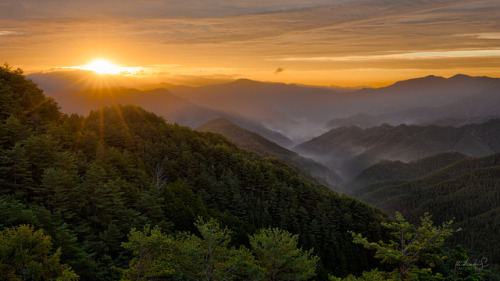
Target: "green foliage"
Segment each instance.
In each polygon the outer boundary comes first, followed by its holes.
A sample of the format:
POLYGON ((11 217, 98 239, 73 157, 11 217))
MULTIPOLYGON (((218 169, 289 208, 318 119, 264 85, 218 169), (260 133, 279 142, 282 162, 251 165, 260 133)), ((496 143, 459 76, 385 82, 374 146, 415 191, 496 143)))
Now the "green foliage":
POLYGON ((391 273, 384 272, 377 269, 374 269, 368 272, 363 272, 361 276, 357 277, 351 274, 344 278, 341 278, 333 276, 329 276, 329 281, 382 281, 395 280, 391 275, 391 273))
MULTIPOLYGON (((444 280, 456 280, 460 281, 465 280, 476 281, 483 280, 484 272, 482 272, 483 268, 478 268, 475 264, 471 263, 467 254, 463 247, 459 243, 455 248, 451 257, 448 262, 453 270, 453 274, 444 280)), ((484 266, 481 263, 480 266, 484 266)))
POLYGON ((78 280, 79 278, 68 265, 60 263, 60 258, 61 252, 59 248, 52 254, 52 244, 50 236, 45 235, 42 230, 34 230, 33 226, 21 225, 16 227, 6 228, 0 232, 0 279, 5 280, 78 280))
POLYGON ((0 229, 10 226, 20 224, 28 224, 33 225, 39 222, 35 213, 31 210, 27 208, 25 204, 15 200, 9 200, 0 198, 0 229))
MULTIPOLYGON (((413 179, 380 181, 370 184, 359 190, 360 198, 391 213, 399 211, 412 223, 417 223, 419 218, 426 212, 430 213, 436 223, 441 223, 453 218, 457 227, 464 229, 450 238, 445 245, 452 250, 456 244, 461 244, 474 259, 488 258, 491 268, 500 263, 500 252, 491 246, 500 243, 500 213, 500 182, 498 178, 500 171, 500 152, 484 157, 458 160, 447 166, 413 179)), ((416 162, 424 165, 421 170, 429 170, 433 166, 426 158, 416 162)), ((406 164, 400 163, 401 170, 405 170, 414 164, 406 164)), ((437 161, 448 161, 454 157, 437 161)), ((437 160, 436 156, 429 159, 437 160)))
POLYGON ((173 263, 177 275, 184 279, 195 280, 255 280, 255 276, 258 274, 254 259, 249 250, 244 247, 236 248, 228 246, 231 240, 231 232, 227 228, 221 228, 217 221, 210 219, 207 223, 198 218, 196 226, 201 235, 201 237, 184 233, 179 235, 173 244, 173 263))
POLYGON ((189 187, 185 181, 178 179, 178 180, 164 188, 161 192, 162 196, 164 199, 164 205, 163 210, 165 215, 174 225, 176 230, 183 231, 195 231, 194 224, 198 216, 206 217, 208 215, 206 207, 200 196, 195 194, 189 187))
POLYGON ((198 216, 206 218, 215 217, 234 230, 231 246, 248 245, 248 234, 272 226, 301 235, 297 245, 306 249, 315 248, 321 260, 318 271, 320 279, 326 279, 327 273, 346 274, 371 268, 377 264, 375 260, 368 257, 366 250, 353 244, 347 230, 359 232, 373 239, 384 237, 378 223, 388 219, 384 214, 365 204, 348 197, 339 195, 306 179, 282 162, 263 158, 254 153, 240 149, 219 134, 195 132, 188 128, 166 123, 164 119, 135 106, 115 106, 92 111, 87 117, 62 115, 53 100, 44 96, 41 90, 23 76, 21 71, 2 66, 0 75, 0 227, 8 227, 29 223, 51 235, 55 246, 62 249, 61 261, 70 265, 84 280, 117 280, 121 276, 111 268, 125 268, 133 254, 118 247, 125 240, 130 229, 140 229, 147 224, 161 226, 164 230, 197 232, 193 224, 198 216))
POLYGON ((391 239, 387 242, 370 242, 360 234, 352 233, 355 243, 360 244, 367 248, 376 250, 375 257, 382 260, 382 262, 397 265, 394 278, 398 275, 401 280, 414 280, 421 276, 431 275, 431 268, 421 268, 418 263, 422 262, 433 268, 436 262, 447 258, 431 251, 444 245, 444 240, 455 232, 451 227, 452 221, 446 222, 439 226, 434 226, 430 215, 426 214, 421 218, 421 224, 417 227, 413 226, 404 219, 400 213, 396 213, 396 221, 388 223, 382 223, 382 225, 390 230, 391 239))
POLYGON ((170 266, 170 256, 168 246, 172 243, 172 239, 166 235, 162 233, 158 227, 151 229, 149 225, 144 227, 143 231, 139 231, 134 228, 130 232, 128 236, 128 242, 123 242, 120 246, 133 252, 133 257, 129 264, 129 268, 125 270, 122 270, 122 280, 149 280, 163 276, 171 275, 173 271, 170 266))
POLYGON ((259 266, 262 268, 265 280, 306 280, 314 276, 316 268, 319 258, 313 254, 313 249, 305 251, 298 247, 298 235, 293 235, 286 231, 275 228, 261 229, 260 232, 250 237, 250 243, 253 252, 257 257, 259 266))
POLYGON ((21 123, 27 125, 36 131, 41 132, 47 129, 47 126, 58 118, 61 114, 56 103, 50 98, 43 95, 43 91, 37 87, 37 85, 31 81, 26 79, 22 74, 22 69, 13 70, 9 65, 0 66, 0 119, 4 120, 11 116, 15 116, 21 120, 21 123))
POLYGON ((214 218, 205 222, 199 217, 195 224, 200 236, 186 232, 180 233, 175 237, 164 234, 156 227, 152 229, 147 225, 142 232, 132 229, 128 237, 129 241, 121 244, 124 248, 133 251, 134 257, 129 264, 129 269, 121 270, 123 275, 122 280, 160 280, 164 279, 179 280, 306 280, 314 276, 318 261, 318 257, 312 255, 312 250, 304 251, 297 246, 298 236, 276 228, 272 229, 264 229, 250 238, 252 251, 243 246, 237 248, 231 245, 231 231, 226 227, 222 228, 214 218))

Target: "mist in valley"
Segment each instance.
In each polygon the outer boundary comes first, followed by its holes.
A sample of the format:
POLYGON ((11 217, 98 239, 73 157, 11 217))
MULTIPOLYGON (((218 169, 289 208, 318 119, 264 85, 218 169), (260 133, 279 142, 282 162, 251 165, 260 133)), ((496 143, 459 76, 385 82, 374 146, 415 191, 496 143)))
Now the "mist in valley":
MULTIPOLYGON (((346 89, 264 82, 241 79, 226 83, 194 87, 162 83, 156 84, 124 84, 120 87, 104 88, 74 82, 82 80, 76 74, 36 74, 29 76, 57 100, 63 112, 85 114, 94 109, 116 103, 138 105, 163 117, 169 122, 196 128, 216 118, 225 118, 240 127, 255 133, 280 146, 318 163, 322 171, 314 171, 314 165, 308 167, 310 174, 323 175, 323 179, 331 188, 341 191, 341 185, 372 165, 382 160, 397 160, 408 162, 440 151, 457 150, 472 156, 480 156, 495 152, 500 149, 489 144, 497 135, 496 131, 480 140, 477 135, 482 133, 470 131, 464 126, 483 123, 500 116, 500 79, 459 75, 448 78, 430 76, 402 81, 383 88, 346 89), (323 171, 326 166, 335 180, 326 180, 329 176, 323 171), (146 88, 155 90, 137 90, 146 88)), ((476 130, 487 130, 498 125, 477 126, 476 130)))

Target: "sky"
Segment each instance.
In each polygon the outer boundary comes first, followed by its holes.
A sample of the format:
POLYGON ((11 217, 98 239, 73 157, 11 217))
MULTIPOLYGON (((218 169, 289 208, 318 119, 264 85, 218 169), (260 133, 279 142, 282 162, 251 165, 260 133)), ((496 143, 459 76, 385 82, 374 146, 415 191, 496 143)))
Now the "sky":
POLYGON ((496 0, 272 0, 12 0, 0 0, 0 62, 23 68, 26 73, 68 70, 82 66, 97 58, 102 58, 129 69, 142 69, 133 75, 138 78, 187 84, 191 81, 214 81, 247 78, 256 80, 315 85, 360 86, 383 86, 405 79, 430 75, 449 76, 460 73, 476 76, 500 77, 500 1, 496 0))

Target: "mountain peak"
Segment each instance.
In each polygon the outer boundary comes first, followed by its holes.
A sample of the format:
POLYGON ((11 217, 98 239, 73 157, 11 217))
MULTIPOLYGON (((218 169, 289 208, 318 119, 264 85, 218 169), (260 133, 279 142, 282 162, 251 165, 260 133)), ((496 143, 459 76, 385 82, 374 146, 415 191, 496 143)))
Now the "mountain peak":
POLYGON ((414 86, 419 85, 423 83, 428 83, 439 82, 445 80, 445 78, 440 76, 430 75, 427 76, 419 78, 415 78, 406 80, 399 81, 393 84, 392 86, 414 86))
POLYGON ((241 78, 236 80, 235 80, 231 82, 230 83, 238 85, 253 85, 263 83, 258 81, 248 79, 246 78, 241 78))
POLYGON ((448 79, 465 79, 472 78, 471 76, 464 74, 457 74, 453 76, 448 79))

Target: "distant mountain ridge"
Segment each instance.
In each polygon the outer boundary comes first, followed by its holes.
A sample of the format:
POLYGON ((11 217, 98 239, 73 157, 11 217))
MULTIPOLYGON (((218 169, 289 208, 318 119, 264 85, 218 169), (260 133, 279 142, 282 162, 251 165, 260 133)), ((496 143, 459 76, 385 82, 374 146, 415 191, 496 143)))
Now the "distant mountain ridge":
POLYGON ((486 156, 500 151, 500 119, 494 119, 484 123, 467 125, 457 128, 449 126, 444 127, 432 125, 424 126, 412 126, 402 125, 396 126, 384 125, 367 129, 363 129, 356 127, 345 127, 334 129, 309 141, 296 146, 294 150, 304 155, 314 159, 340 174, 343 178, 352 178, 363 170, 383 159, 407 161, 414 160, 440 152, 457 151, 472 156, 486 156))
POLYGON ((360 110, 332 119, 326 123, 328 129, 349 125, 366 128, 387 123, 392 125, 430 123, 447 118, 466 119, 486 117, 500 117, 500 79, 487 77, 473 77, 461 74, 448 78, 430 76, 400 81, 386 87, 362 89, 355 93, 366 95, 366 99, 358 104, 360 110))
MULTIPOLYGON (((167 88, 170 93, 192 104, 191 108, 198 106, 204 108, 191 111, 198 117, 168 118, 174 122, 195 128, 205 122, 218 117, 227 118, 233 116, 258 124, 266 129, 280 133, 297 144, 325 132, 329 129, 349 125, 353 125, 365 128, 376 126, 386 123, 393 125, 406 124, 430 124, 435 121, 447 119, 480 119, 486 117, 500 117, 500 78, 477 77, 458 74, 449 78, 429 76, 400 81, 386 87, 344 91, 340 89, 312 86, 253 81, 245 78, 226 83, 197 87, 191 87, 164 83, 157 86, 167 88)), ((28 75, 52 96, 60 91, 81 91, 88 87, 96 87, 95 83, 85 84, 85 80, 70 72, 37 73, 28 75)), ((151 89, 155 85, 130 85, 131 81, 122 81, 118 78, 111 77, 109 83, 99 82, 100 87, 107 84, 111 86, 122 83, 128 88, 151 89)))
POLYGON ((500 117, 500 78, 475 77, 459 74, 449 78, 430 76, 400 81, 386 87, 378 88, 366 88, 354 91, 338 91, 327 88, 312 87, 301 85, 261 82, 243 79, 227 83, 193 88, 189 87, 169 88, 176 94, 194 103, 218 110, 232 110, 251 120, 256 120, 268 128, 279 132, 296 141, 303 141, 312 135, 324 132, 325 128, 339 127, 331 124, 325 125, 332 119, 340 119, 356 115, 359 120, 349 123, 366 128, 387 123, 394 125, 404 124, 429 123, 446 118, 454 118, 465 119, 486 117, 500 117))
POLYGON ((254 151, 264 157, 274 157, 279 159, 297 169, 300 173, 309 178, 314 175, 314 180, 319 181, 323 184, 333 187, 342 183, 342 179, 332 171, 311 159, 305 158, 292 151, 272 142, 256 133, 238 126, 230 121, 222 118, 218 118, 205 123, 196 129, 198 131, 208 131, 220 133, 237 145, 242 148, 254 151))
MULTIPOLYGON (((164 84, 158 84, 166 88, 140 91, 130 88, 91 88, 97 86, 90 83, 91 90, 74 90, 86 86, 83 82, 67 73, 58 78, 58 73, 31 74, 36 81, 45 80, 42 84, 62 107, 62 112, 86 114, 91 109, 102 105, 135 104, 164 117, 167 121, 195 128, 213 119, 224 118, 241 127, 257 133, 269 140, 323 164, 345 179, 350 179, 366 168, 382 159, 410 161, 436 153, 454 150, 473 156, 482 156, 496 152, 495 143, 500 143, 497 130, 483 136, 459 128, 476 123, 480 132, 489 126, 495 127, 494 122, 484 128, 479 125, 493 118, 500 118, 500 78, 474 77, 459 74, 449 78, 430 76, 400 81, 386 87, 361 89, 354 91, 337 91, 327 88, 278 83, 263 82, 241 79, 226 83, 198 87, 164 84), (313 135, 322 137, 312 139, 313 135), (451 125, 457 128, 442 126, 451 125)), ((144 90, 155 85, 143 85, 144 90)), ((110 84, 120 82, 111 80, 110 84)))
MULTIPOLYGON (((165 88, 154 88, 154 85, 142 85, 147 90, 139 90, 134 88, 116 87, 92 88, 81 90, 84 86, 78 83, 74 85, 69 86, 62 90, 57 87, 62 87, 69 81, 75 78, 66 73, 61 77, 54 77, 53 73, 49 77, 48 85, 52 79, 58 82, 53 85, 46 86, 49 89, 47 94, 55 99, 61 107, 61 111, 68 114, 77 113, 77 114, 86 115, 92 110, 105 106, 115 106, 119 104, 125 105, 130 104, 140 106, 159 115, 164 117, 168 122, 174 123, 195 128, 206 122, 215 118, 226 118, 231 120, 240 126, 255 131, 269 139, 284 146, 291 146, 292 142, 289 138, 279 133, 268 129, 257 122, 248 120, 236 113, 227 113, 212 109, 202 105, 199 105, 172 93, 171 91, 165 88)), ((183 88, 183 86, 176 86, 163 83, 156 85, 171 88, 183 88)), ((35 79, 39 75, 34 75, 35 79)))

